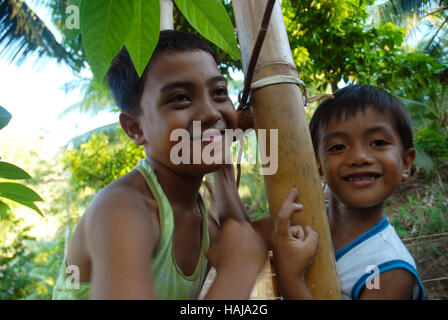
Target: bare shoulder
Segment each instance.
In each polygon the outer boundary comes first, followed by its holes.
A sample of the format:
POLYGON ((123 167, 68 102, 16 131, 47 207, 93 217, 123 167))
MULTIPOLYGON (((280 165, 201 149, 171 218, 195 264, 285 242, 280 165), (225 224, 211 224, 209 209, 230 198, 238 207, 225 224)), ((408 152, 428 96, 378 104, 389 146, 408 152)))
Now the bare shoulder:
POLYGON ((140 173, 134 170, 111 184, 99 193, 88 209, 83 218, 82 227, 84 231, 85 244, 84 249, 88 257, 91 273, 91 299, 141 299, 154 298, 154 294, 151 273, 151 264, 153 252, 159 241, 160 231, 157 209, 157 205, 140 173))
POLYGON ((91 282, 95 264, 105 270, 113 268, 117 270, 130 270, 135 266, 143 266, 151 261, 153 249, 157 246, 160 236, 160 232, 157 205, 142 176, 137 171, 133 171, 117 180, 101 191, 97 195, 80 220, 71 238, 67 255, 67 265, 77 265, 80 271, 80 281, 85 282, 91 282), (123 265, 126 261, 133 266, 123 265))
POLYGON ((134 170, 128 174, 118 179, 102 190, 98 194, 87 210, 84 218, 84 225, 86 233, 86 239, 90 249, 92 244, 99 243, 95 240, 98 236, 105 237, 113 241, 123 241, 128 238, 141 237, 142 244, 151 243, 157 245, 160 233, 157 210, 157 204, 153 197, 144 180, 138 172, 134 170))
POLYGON ((413 290, 416 280, 414 276, 408 271, 404 269, 394 269, 381 273, 379 276, 379 286, 368 289, 365 287, 359 299, 366 300, 405 300, 412 299, 413 290))

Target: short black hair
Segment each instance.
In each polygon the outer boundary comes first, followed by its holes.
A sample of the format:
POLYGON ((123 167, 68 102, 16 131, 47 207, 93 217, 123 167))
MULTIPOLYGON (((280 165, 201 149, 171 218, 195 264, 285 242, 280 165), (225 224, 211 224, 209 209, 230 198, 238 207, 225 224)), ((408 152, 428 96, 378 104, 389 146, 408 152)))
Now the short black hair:
POLYGON ((127 112, 138 115, 141 111, 140 102, 143 91, 149 64, 159 55, 166 52, 184 52, 202 50, 209 53, 213 57, 216 63, 216 58, 209 44, 203 39, 197 35, 185 32, 173 30, 165 30, 160 32, 159 40, 149 62, 144 71, 141 78, 139 77, 134 67, 129 54, 125 46, 121 50, 113 60, 109 69, 106 75, 106 81, 114 97, 115 101, 122 112, 127 112))
POLYGON ((338 122, 344 114, 346 120, 354 116, 359 110, 364 112, 369 108, 374 108, 377 112, 389 114, 392 118, 396 129, 400 137, 404 154, 413 147, 413 135, 411 118, 406 108, 402 102, 391 94, 379 88, 368 85, 357 84, 348 86, 340 89, 333 93, 335 99, 328 99, 323 101, 318 107, 314 113, 310 122, 309 127, 316 157, 319 161, 318 150, 321 130, 326 128, 330 120, 335 118, 338 122))

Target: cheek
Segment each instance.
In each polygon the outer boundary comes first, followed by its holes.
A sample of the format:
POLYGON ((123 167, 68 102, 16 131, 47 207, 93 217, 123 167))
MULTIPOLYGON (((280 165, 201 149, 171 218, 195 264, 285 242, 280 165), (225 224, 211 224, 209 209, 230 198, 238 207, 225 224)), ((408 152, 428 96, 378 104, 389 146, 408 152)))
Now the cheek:
POLYGON ((327 179, 334 175, 334 170, 335 172, 337 165, 336 167, 335 161, 331 161, 331 163, 325 155, 321 157, 322 161, 321 163, 322 163, 320 171, 322 172, 322 176, 326 178, 327 179))
POLYGON ((386 172, 386 176, 389 181, 388 182, 392 184, 396 184, 398 186, 401 182, 402 175, 403 171, 403 167, 402 165, 395 162, 391 159, 387 164, 386 162, 384 167, 386 172))

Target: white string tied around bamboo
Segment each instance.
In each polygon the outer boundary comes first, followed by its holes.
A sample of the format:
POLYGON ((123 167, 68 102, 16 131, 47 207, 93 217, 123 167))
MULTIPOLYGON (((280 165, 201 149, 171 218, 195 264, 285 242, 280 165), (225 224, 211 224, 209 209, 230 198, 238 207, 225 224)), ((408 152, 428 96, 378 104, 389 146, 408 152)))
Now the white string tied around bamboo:
POLYGON ((307 97, 306 85, 302 80, 297 77, 287 75, 283 75, 275 75, 263 78, 252 83, 251 86, 251 90, 255 90, 271 85, 285 83, 290 83, 294 84, 299 85, 303 96, 303 100, 305 105, 324 99, 332 99, 335 97, 331 94, 321 94, 311 97, 307 97))

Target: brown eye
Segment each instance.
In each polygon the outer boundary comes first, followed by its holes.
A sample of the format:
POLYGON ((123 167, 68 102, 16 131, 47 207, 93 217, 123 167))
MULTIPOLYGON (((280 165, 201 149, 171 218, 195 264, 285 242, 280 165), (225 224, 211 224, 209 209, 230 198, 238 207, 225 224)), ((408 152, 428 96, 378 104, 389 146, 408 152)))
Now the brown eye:
POLYGON ((326 151, 328 152, 336 152, 341 151, 345 149, 345 146, 341 144, 336 144, 338 145, 335 145, 331 147, 326 151))
POLYGON ((178 102, 184 102, 189 101, 189 99, 186 95, 182 94, 176 94, 174 97, 169 100, 169 102, 175 103, 178 102))
POLYGON ((215 90, 215 95, 218 96, 222 97, 226 97, 228 96, 228 92, 226 88, 224 87, 220 87, 215 90))
POLYGON ((371 146, 377 147, 381 147, 389 145, 390 143, 386 141, 381 139, 378 139, 374 141, 371 144, 371 146))

